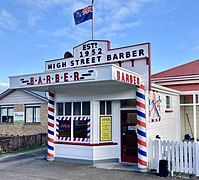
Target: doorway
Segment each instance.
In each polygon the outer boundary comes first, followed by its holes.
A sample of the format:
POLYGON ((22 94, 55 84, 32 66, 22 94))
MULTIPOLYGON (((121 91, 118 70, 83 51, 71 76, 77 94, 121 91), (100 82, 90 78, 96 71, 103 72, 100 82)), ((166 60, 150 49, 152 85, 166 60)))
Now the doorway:
POLYGON ((136 132, 137 128, 136 129, 137 122, 137 115, 136 110, 121 110, 121 161, 124 162, 136 163, 138 162, 137 145, 137 134, 136 132))

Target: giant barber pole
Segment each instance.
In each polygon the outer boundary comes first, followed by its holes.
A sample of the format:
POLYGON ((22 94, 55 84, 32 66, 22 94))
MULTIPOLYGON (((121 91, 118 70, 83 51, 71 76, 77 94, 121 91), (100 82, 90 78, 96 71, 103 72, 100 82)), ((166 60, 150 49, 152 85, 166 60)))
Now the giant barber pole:
POLYGON ((137 110, 137 124, 138 130, 137 128, 138 140, 138 167, 141 169, 146 169, 147 167, 147 146, 146 121, 146 107, 145 102, 146 104, 145 95, 145 89, 144 85, 141 84, 141 85, 137 87, 136 98, 137 96, 137 104, 136 102, 137 110))
POLYGON ((55 151, 54 140, 55 139, 54 134, 54 125, 55 127, 54 123, 55 123, 54 121, 55 117, 54 112, 55 114, 54 105, 54 94, 50 92, 49 91, 48 98, 48 152, 47 157, 48 155, 48 160, 54 160, 55 155, 55 151))

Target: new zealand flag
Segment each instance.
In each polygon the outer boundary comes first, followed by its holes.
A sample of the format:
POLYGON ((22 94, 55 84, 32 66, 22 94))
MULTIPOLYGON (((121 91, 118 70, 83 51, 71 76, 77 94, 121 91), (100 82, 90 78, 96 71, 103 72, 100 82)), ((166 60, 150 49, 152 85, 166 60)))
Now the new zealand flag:
POLYGON ((74 15, 75 25, 77 25, 86 21, 90 19, 92 19, 93 9, 91 4, 90 6, 83 8, 85 9, 80 9, 75 12, 74 11, 74 15))

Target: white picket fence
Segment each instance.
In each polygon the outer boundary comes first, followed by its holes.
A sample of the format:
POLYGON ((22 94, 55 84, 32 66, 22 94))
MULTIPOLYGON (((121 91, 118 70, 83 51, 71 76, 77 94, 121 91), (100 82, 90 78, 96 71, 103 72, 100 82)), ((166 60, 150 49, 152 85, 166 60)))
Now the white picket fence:
POLYGON ((148 146, 148 164, 149 170, 153 170, 151 169, 157 170, 158 173, 159 171, 159 160, 164 159, 168 160, 168 170, 171 172, 178 172, 192 174, 198 176, 199 176, 199 142, 188 142, 176 141, 154 140, 149 139, 148 146))

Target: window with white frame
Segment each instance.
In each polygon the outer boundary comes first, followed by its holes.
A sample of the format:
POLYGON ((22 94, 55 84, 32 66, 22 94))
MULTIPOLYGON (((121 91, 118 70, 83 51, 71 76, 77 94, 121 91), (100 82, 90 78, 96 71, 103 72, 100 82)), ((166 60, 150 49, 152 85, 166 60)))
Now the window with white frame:
POLYGON ((99 102, 100 108, 100 115, 99 119, 100 131, 99 130, 100 141, 111 141, 112 139, 112 101, 101 101, 99 102))
POLYGON ((63 106, 64 108, 64 103, 57 103, 57 107, 56 105, 57 109, 56 108, 57 112, 56 110, 58 116, 62 116, 64 112, 63 106))
POLYGON ((14 107, 2 107, 4 106, 0 107, 0 122, 3 123, 13 123, 13 121, 14 115, 13 117, 14 111, 14 107))
POLYGON ((100 115, 111 115, 112 113, 112 101, 100 101, 100 115))
POLYGON ((166 96, 166 109, 171 109, 171 96, 166 96))
MULTIPOLYGON (((87 126, 88 120, 86 120, 81 117, 86 116, 90 116, 90 101, 85 101, 81 102, 60 102, 56 104, 57 106, 57 116, 69 116, 72 118, 68 120, 60 120, 59 123, 59 136, 62 137, 67 137, 71 136, 71 127, 72 127, 71 123, 73 123, 73 138, 87 138, 87 126), (80 119, 76 120, 74 120, 74 117, 80 117, 80 119), (73 119, 73 121, 70 120, 73 119)), ((90 121, 90 118, 89 119, 90 121)))
POLYGON ((58 102, 56 105, 56 111, 57 116, 70 116, 72 115, 77 116, 90 115, 90 101, 85 101, 81 102, 58 102), (73 109, 73 113, 72 111, 73 109))
POLYGON ((27 106, 25 109, 25 122, 28 123, 40 123, 40 115, 41 107, 39 106, 27 106))

